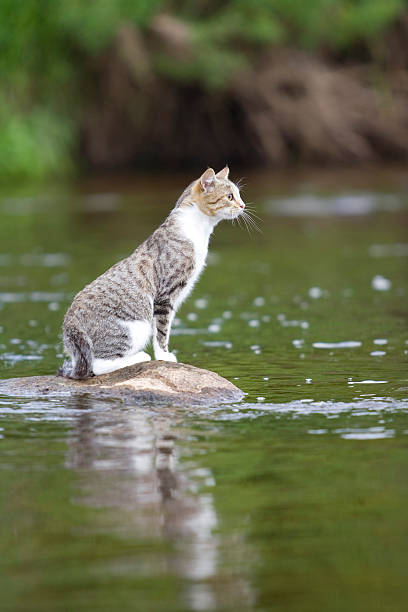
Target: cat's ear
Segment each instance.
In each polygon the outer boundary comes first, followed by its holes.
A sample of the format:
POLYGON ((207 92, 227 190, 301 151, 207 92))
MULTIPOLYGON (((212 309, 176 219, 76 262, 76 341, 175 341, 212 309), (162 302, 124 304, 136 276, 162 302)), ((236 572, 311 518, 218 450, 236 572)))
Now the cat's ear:
POLYGON ((216 177, 220 179, 228 179, 229 175, 229 168, 227 164, 225 167, 216 174, 216 177))
POLYGON ((208 168, 202 175, 199 180, 200 188, 201 186, 202 191, 207 192, 214 190, 216 178, 214 170, 212 168, 208 168))

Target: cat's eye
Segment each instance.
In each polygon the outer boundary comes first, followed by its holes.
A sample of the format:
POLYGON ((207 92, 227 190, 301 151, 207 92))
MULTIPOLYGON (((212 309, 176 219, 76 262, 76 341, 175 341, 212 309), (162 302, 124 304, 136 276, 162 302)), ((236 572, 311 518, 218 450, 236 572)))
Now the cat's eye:
POLYGON ((227 197, 228 199, 228 200, 232 201, 233 199, 233 194, 231 193, 229 193, 227 197))

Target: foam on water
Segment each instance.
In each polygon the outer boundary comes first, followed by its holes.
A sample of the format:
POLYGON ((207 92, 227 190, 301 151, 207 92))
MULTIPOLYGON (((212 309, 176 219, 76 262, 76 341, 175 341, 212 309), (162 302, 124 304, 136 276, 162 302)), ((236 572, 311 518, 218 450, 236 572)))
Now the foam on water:
POLYGON ((321 197, 311 194, 298 196, 291 198, 273 200, 268 203, 268 211, 285 216, 358 216, 369 215, 379 211, 386 211, 391 212, 399 210, 402 206, 402 200, 397 194, 388 194, 366 193, 362 194, 354 193, 345 194, 332 197, 321 197))
POLYGON ((391 288, 392 284, 390 280, 380 275, 377 275, 372 278, 371 284, 372 288, 377 291, 389 291, 391 288))
POLYGON ((348 348, 353 348, 362 347, 362 341, 341 341, 339 342, 316 342, 312 344, 314 348, 323 349, 327 349, 348 348))
POLYGON ((349 381, 348 384, 352 385, 357 384, 385 384, 389 382, 385 380, 373 380, 367 379, 369 380, 354 381, 356 380, 349 381))
POLYGON ((369 440, 387 438, 394 437, 395 433, 395 429, 387 429, 383 427, 371 427, 367 428, 342 428, 334 430, 335 435, 339 433, 341 438, 353 440, 369 440))
MULTIPOLYGON (((235 420, 260 417, 268 414, 283 415, 291 415, 295 418, 316 415, 324 416, 330 419, 338 417, 344 414, 348 414, 352 417, 373 416, 381 417, 384 413, 408 413, 408 399, 400 401, 385 397, 371 397, 371 398, 357 399, 350 402, 318 401, 308 398, 285 403, 271 403, 262 401, 262 407, 257 403, 243 403, 229 407, 207 408, 200 411, 201 416, 214 417, 218 420, 235 420)), ((351 431, 347 430, 348 434, 355 431, 353 427, 351 431)))
POLYGON ((0 266, 10 267, 11 266, 36 267, 63 267, 69 265, 71 260, 70 256, 65 253, 24 253, 19 255, 15 255, 7 253, 0 253, 0 266))
POLYGON ((201 344, 208 347, 212 347, 216 348, 221 347, 225 348, 230 349, 234 346, 232 343, 228 341, 202 341, 201 344))
POLYGON ((374 244, 369 247, 369 255, 376 258, 387 257, 403 257, 408 256, 408 243, 393 243, 391 244, 374 244))

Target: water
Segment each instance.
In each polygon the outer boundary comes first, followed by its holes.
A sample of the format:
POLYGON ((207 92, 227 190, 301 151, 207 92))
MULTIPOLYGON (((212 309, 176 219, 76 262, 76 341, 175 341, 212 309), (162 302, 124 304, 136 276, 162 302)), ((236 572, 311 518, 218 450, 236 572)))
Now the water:
MULTIPOLYGON (((202 408, 143 408, 85 398, 15 399, 0 396, 1 611, 135 610, 172 610, 405 611, 408 593, 406 553, 408 485, 408 339, 407 316, 408 199, 406 174, 396 168, 338 173, 247 174, 247 194, 262 219, 262 234, 251 234, 224 223, 215 230, 208 266, 193 294, 178 314, 171 343, 180 361, 215 370, 248 393, 242 403, 202 408)), ((93 179, 72 185, 51 185, 43 188, 3 187, 0 202, 0 374, 1 378, 53 373, 61 360, 60 323, 74 293, 115 261, 127 254, 157 225, 190 177, 93 179)))

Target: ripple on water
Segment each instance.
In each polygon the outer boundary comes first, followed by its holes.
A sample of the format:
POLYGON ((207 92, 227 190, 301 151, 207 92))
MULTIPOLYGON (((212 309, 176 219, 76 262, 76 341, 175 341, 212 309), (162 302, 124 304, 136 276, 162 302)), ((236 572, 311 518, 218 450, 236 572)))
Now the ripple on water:
POLYGON ((271 403, 262 401, 262 406, 258 403, 243 403, 226 407, 204 408, 200 411, 200 415, 213 416, 220 420, 234 420, 260 417, 268 414, 285 415, 291 415, 295 417, 318 415, 334 418, 348 412, 352 416, 370 416, 375 415, 380 416, 384 413, 408 412, 408 399, 402 400, 397 400, 387 397, 371 397, 348 402, 318 401, 308 398, 285 403, 271 403))
POLYGON ((391 244, 374 244, 369 247, 369 255, 376 258, 385 257, 403 257, 408 256, 408 243, 393 243, 391 244))
POLYGON ((377 291, 387 291, 391 289, 392 284, 390 280, 380 275, 377 275, 372 278, 371 284, 372 288, 377 291))
POLYGON ((401 198, 394 194, 384 194, 368 193, 366 194, 346 194, 333 197, 320 197, 316 195, 303 195, 291 198, 281 199, 271 201, 268 207, 271 212, 278 213, 285 216, 357 216, 372 214, 377 211, 394 211, 399 210, 402 206, 402 202, 401 198))
MULTIPOLYGON (((382 427, 371 427, 367 428, 340 428, 333 431, 334 434, 340 434, 340 437, 344 439, 359 440, 368 440, 394 437, 395 433, 395 429, 386 429, 382 427)), ((307 434, 316 435, 329 434, 331 430, 325 429, 309 429, 307 434)))
POLYGON ((13 364, 21 361, 28 360, 34 361, 37 360, 42 360, 44 356, 38 355, 28 355, 12 353, 4 353, 0 355, 0 360, 2 360, 13 364))
POLYGON ((382 380, 374 380, 366 379, 368 380, 357 381, 353 380, 349 380, 348 383, 349 385, 360 384, 386 384, 390 381, 382 380))
POLYGON ((251 327, 255 328, 260 326, 260 323, 258 319, 251 319, 248 321, 248 325, 251 327))
POLYGON ((28 267, 36 266, 41 267, 62 267, 66 266, 70 263, 71 259, 69 255, 64 253, 24 253, 18 256, 6 253, 0 254, 0 266, 15 266, 13 265, 28 267))
POLYGON ((362 341, 341 341, 339 342, 317 342, 313 343, 313 347, 318 349, 322 349, 353 348, 362 347, 362 341))
POLYGON ((265 298, 261 296, 258 296, 253 300, 253 304, 258 307, 265 305, 265 298))
POLYGON ((299 327, 303 329, 308 329, 309 327, 309 322, 304 320, 289 320, 287 319, 285 314, 281 313, 277 315, 277 319, 283 327, 299 327))
POLYGON ((73 299, 71 293, 38 291, 28 293, 22 292, 0 292, 0 302, 8 303, 33 302, 41 302, 58 303, 61 301, 73 299))
POLYGON ((395 429, 387 429, 383 427, 369 427, 367 428, 343 428, 337 429, 332 433, 340 434, 340 437, 346 439, 365 440, 386 438, 390 438, 395 436, 395 429))
POLYGON ((208 333, 208 329, 198 328, 177 327, 174 329, 172 329, 172 333, 171 331, 172 336, 187 335, 207 335, 208 333))
POLYGON ((314 299, 318 299, 322 297, 324 295, 324 291, 319 287, 315 286, 310 288, 308 293, 310 298, 314 299))
POLYGON ((112 410, 112 402, 82 397, 79 403, 77 399, 71 397, 69 392, 63 391, 56 396, 45 399, 41 398, 38 399, 9 397, 0 395, 0 415, 11 414, 18 414, 24 416, 25 419, 35 421, 68 421, 84 414, 84 412, 103 412, 112 410))
POLYGON ((232 343, 228 341, 202 341, 201 344, 208 347, 212 347, 216 348, 221 347, 225 348, 230 349, 234 346, 232 343))
POLYGON ((218 333, 221 329, 221 328, 220 324, 216 323, 213 323, 208 326, 208 331, 211 333, 218 333))
POLYGON ((196 299, 194 303, 197 308, 201 309, 205 309, 208 305, 208 299, 204 298, 198 298, 200 299, 196 299))

